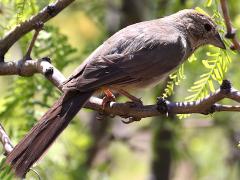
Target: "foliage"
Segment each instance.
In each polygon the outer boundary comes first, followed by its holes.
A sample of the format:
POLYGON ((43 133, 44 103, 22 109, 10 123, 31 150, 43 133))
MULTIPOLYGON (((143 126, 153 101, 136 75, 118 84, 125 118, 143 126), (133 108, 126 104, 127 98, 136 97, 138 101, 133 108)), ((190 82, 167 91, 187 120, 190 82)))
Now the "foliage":
MULTIPOLYGON (((22 118, 26 119, 28 123, 27 128, 28 129, 32 126, 36 119, 36 117, 39 117, 39 112, 34 110, 34 106, 39 106, 43 108, 49 108, 48 103, 51 103, 51 99, 56 99, 57 95, 59 94, 55 87, 54 87, 47 81, 43 77, 39 76, 30 77, 15 77, 13 82, 8 90, 7 94, 4 98, 0 111, 0 118, 6 120, 10 117, 14 116, 16 112, 16 108, 21 108, 23 111, 22 118)), ((41 32, 38 39, 36 43, 36 47, 33 51, 33 55, 36 57, 45 57, 49 56, 53 60, 53 64, 60 70, 62 71, 70 62, 74 60, 72 56, 71 56, 75 51, 67 42, 66 36, 60 34, 57 29, 49 26, 45 27, 46 31, 41 32)), ((22 39, 20 43, 23 49, 25 49, 31 37, 27 36, 22 39)))
MULTIPOLYGON (((54 100, 58 97, 59 93, 53 85, 48 81, 40 75, 38 75, 31 77, 14 77, 6 95, 1 99, 0 104, 1 104, 0 111, 0 118, 6 125, 8 124, 10 135, 13 139, 18 140, 24 135, 26 131, 30 129, 42 113, 42 109, 47 109, 52 102, 54 100), (18 122, 14 122, 13 119, 18 119, 18 122)), ((51 26, 45 26, 43 31, 41 31, 34 48, 32 54, 32 58, 36 58, 49 57, 52 59, 52 63, 61 71, 71 62, 75 60, 76 56, 73 56, 76 50, 69 45, 68 41, 66 36, 61 34, 58 29, 51 26)), ((29 18, 30 14, 35 13, 35 10, 39 8, 34 1, 24 1, 15 1, 13 8, 18 9, 15 22, 16 25, 24 20, 24 19, 29 18), (29 10, 25 11, 26 5, 28 8, 30 4, 31 12, 29 10)), ((29 33, 28 35, 23 37, 19 43, 23 52, 25 52, 30 41, 32 37, 29 33)), ((0 168, 4 168, 1 165, 0 168)), ((15 19, 13 16, 12 19, 15 19)), ((4 176, 4 173, 1 175, 4 176)))
POLYGON ((0 179, 5 180, 10 180, 13 178, 13 174, 9 171, 11 171, 10 167, 6 167, 5 160, 5 158, 3 158, 0 163, 0 179))
POLYGON ((38 11, 38 7, 36 5, 35 6, 36 2, 35 0, 14 0, 16 1, 8 0, 3 0, 0 4, 2 7, 2 18, 0 15, 0 33, 1 37, 4 33, 6 33, 12 28, 16 25, 22 22, 38 11))
POLYGON ((187 101, 193 101, 204 98, 205 97, 210 93, 208 92, 215 92, 215 88, 213 84, 213 80, 219 83, 219 85, 221 84, 223 79, 224 79, 224 74, 227 72, 229 64, 231 63, 231 59, 230 58, 225 51, 219 50, 219 52, 214 53, 208 52, 206 56, 210 58, 206 60, 202 60, 202 62, 204 66, 208 71, 200 76, 200 79, 195 82, 193 86, 192 86, 187 90, 192 93, 194 93, 186 98, 187 101))
POLYGON ((184 70, 184 64, 182 64, 178 69, 169 75, 169 80, 167 81, 166 88, 165 87, 164 92, 162 96, 164 98, 166 98, 172 95, 174 91, 174 87, 175 85, 179 85, 181 81, 181 80, 185 79, 184 70))

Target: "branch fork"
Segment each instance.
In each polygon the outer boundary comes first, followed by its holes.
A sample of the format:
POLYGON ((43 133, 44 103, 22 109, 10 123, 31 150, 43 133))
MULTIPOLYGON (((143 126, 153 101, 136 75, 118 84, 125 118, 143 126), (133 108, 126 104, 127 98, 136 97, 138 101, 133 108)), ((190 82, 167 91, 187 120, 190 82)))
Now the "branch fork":
POLYGON ((225 36, 227 38, 231 40, 233 44, 232 44, 230 48, 231 50, 235 50, 240 51, 240 44, 236 36, 236 29, 233 28, 232 25, 228 10, 227 1, 228 0, 220 0, 221 7, 223 15, 223 16, 227 30, 227 32, 225 36))

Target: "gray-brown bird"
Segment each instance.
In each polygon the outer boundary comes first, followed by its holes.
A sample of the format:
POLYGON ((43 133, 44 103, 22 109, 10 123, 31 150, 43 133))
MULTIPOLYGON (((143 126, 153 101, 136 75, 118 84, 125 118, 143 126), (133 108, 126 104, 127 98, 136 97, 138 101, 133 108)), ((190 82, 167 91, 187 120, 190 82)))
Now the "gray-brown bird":
POLYGON ((49 147, 93 94, 97 91, 102 90, 106 93, 107 97, 112 98, 111 89, 127 96, 133 100, 138 100, 130 95, 127 91, 134 91, 144 87, 153 86, 165 77, 188 58, 197 48, 203 45, 210 44, 225 49, 225 46, 218 32, 216 24, 209 17, 194 10, 186 9, 166 17, 159 19, 137 23, 129 26, 121 30, 108 39, 87 58, 63 84, 64 93, 59 99, 45 114, 13 150, 8 156, 6 162, 10 165, 17 176, 24 177, 30 168, 42 155, 49 147))

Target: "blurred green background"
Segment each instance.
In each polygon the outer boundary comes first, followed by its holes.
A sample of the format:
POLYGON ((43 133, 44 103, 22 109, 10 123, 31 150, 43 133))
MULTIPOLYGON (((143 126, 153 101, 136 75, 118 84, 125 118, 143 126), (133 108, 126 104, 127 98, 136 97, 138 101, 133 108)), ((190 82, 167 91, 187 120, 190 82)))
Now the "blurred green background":
MULTIPOLYGON (((239 113, 223 112, 210 115, 192 115, 184 118, 174 117, 162 117, 141 119, 142 121, 126 125, 121 122, 119 117, 111 118, 86 109, 80 112, 45 155, 34 168, 38 171, 42 179, 65 180, 121 180, 125 179, 138 180, 240 180, 240 150, 237 146, 240 139, 240 132, 239 113)), ((35 45, 32 58, 50 57, 56 67, 60 69, 66 77, 96 48, 109 36, 125 26, 141 21, 162 17, 173 13, 185 8, 191 8, 200 7, 211 15, 219 13, 219 0, 101 0, 78 0, 46 24, 35 45)), ((35 75, 31 77, 5 76, 0 78, 0 121, 10 136, 15 145, 61 94, 47 80, 40 75, 35 75)), ((40 1, 34 0, 29 1, 21 0, 1 0, 0 5, 0 33, 1 37, 13 27, 36 13, 52 1, 44 0, 40 1)), ((182 101, 192 93, 187 90, 199 79, 200 74, 208 72, 201 61, 210 58, 206 53, 219 51, 211 47, 206 47, 198 50, 195 54, 196 61, 186 62, 184 68, 184 76, 180 78, 179 86, 174 86, 174 94, 167 99, 174 101, 182 101)), ((232 60, 222 78, 231 80, 235 88, 240 89, 239 77, 240 55, 227 50, 228 56, 232 60)), ((22 58, 32 37, 31 32, 18 41, 6 56, 6 60, 18 60, 22 58)), ((165 88, 166 82, 156 88, 137 93, 137 97, 142 97, 144 104, 156 103, 156 96, 161 96, 165 88)), ((228 3, 234 27, 240 29, 240 0, 229 0, 228 3)), ((37 179, 37 175, 30 171, 26 179, 37 179)), ((9 178, 6 174, 0 173, 0 179, 9 178)), ((215 88, 219 86, 218 81, 213 81, 215 88)), ((232 103, 226 100, 222 103, 232 103)), ((126 101, 120 97, 120 101, 126 101)), ((2 154, 0 158, 5 159, 2 154)))

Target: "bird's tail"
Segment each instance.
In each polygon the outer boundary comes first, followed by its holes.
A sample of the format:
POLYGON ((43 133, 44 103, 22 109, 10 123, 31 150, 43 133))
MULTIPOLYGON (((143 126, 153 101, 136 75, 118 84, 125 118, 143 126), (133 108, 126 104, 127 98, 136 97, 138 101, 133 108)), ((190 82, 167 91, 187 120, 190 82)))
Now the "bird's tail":
POLYGON ((23 139, 16 146, 13 150, 7 157, 6 161, 12 168, 15 173, 18 177, 24 177, 30 168, 43 154, 50 146, 58 136, 66 127, 73 118, 83 106, 93 93, 94 92, 87 92, 83 93, 77 92, 67 92, 47 111, 37 123, 23 139))

